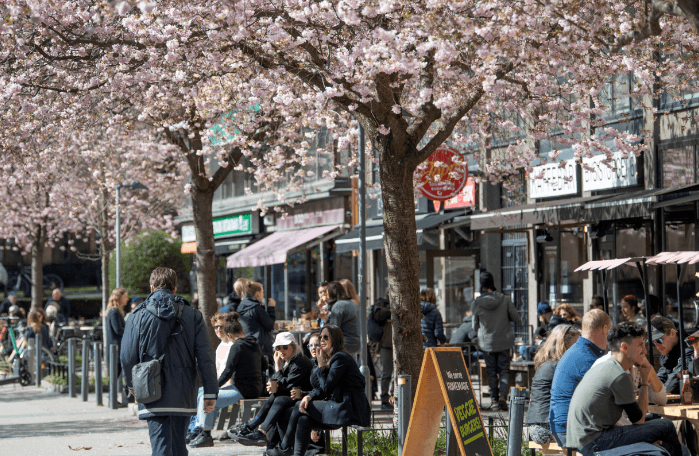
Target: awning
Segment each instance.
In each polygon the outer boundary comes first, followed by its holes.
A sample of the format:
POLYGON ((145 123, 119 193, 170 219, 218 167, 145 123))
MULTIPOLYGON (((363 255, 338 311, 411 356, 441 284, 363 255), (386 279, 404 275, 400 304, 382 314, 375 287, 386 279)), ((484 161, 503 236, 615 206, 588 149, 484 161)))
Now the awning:
MULTIPOLYGON (((461 216, 465 213, 462 211, 457 211, 442 214, 438 213, 432 213, 416 217, 416 227, 417 241, 418 245, 422 244, 424 230, 434 228, 445 222, 450 220, 457 216, 461 216)), ((347 234, 335 240, 335 249, 336 253, 344 253, 359 250, 359 228, 356 227, 347 234)), ((384 248, 384 231, 383 224, 376 226, 367 226, 366 231, 366 240, 367 250, 378 250, 384 248)))
POLYGON ((657 207, 672 205, 674 200, 690 195, 693 190, 699 189, 699 184, 689 184, 684 186, 628 192, 609 196, 599 201, 584 205, 584 218, 589 221, 606 220, 617 220, 633 218, 642 218, 649 217, 657 207))
POLYGON ((601 196, 593 196, 591 197, 580 197, 549 201, 513 207, 499 209, 478 214, 471 215, 471 229, 500 229, 511 226, 531 225, 559 225, 567 221, 578 221, 583 219, 583 210, 587 203, 605 198, 601 196))
POLYGON ((288 253, 302 249, 332 231, 341 228, 341 225, 331 225, 311 228, 287 231, 283 231, 275 232, 259 241, 240 251, 231 255, 227 259, 227 268, 234 268, 263 266, 282 263, 286 262, 288 253))

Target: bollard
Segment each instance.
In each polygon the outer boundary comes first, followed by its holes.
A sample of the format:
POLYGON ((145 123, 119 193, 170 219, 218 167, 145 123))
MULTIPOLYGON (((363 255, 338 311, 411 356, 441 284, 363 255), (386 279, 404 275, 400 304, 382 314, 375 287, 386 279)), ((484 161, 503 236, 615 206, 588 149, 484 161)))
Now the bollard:
POLYGON ((524 405, 526 397, 526 388, 520 387, 512 387, 510 394, 509 421, 509 425, 507 443, 507 456, 521 455, 524 409, 524 405))
POLYGON ((35 382, 37 387, 41 387, 42 371, 42 335, 40 331, 39 333, 35 334, 35 382))
POLYGON ((118 349, 119 349, 118 345, 111 343, 109 353, 109 400, 111 409, 118 409, 117 396, 117 364, 119 357, 118 349))
POLYGON ((402 455, 404 442, 407 435, 412 406, 411 379, 410 375, 399 375, 396 383, 397 391, 398 421, 398 456, 402 455))
POLYGON ((32 375, 34 375, 35 364, 35 360, 36 352, 35 347, 36 340, 33 338, 28 339, 27 365, 26 363, 27 371, 32 375))
POLYGON ((101 357, 101 342, 94 342, 93 345, 94 356, 95 374, 95 390, 96 404, 99 406, 103 405, 102 396, 102 380, 101 357))
POLYGON ((89 357, 88 342, 86 338, 87 337, 83 337, 82 356, 82 367, 81 390, 81 398, 84 403, 88 400, 89 382, 89 374, 88 370, 89 362, 89 357))
POLYGON ((77 396, 76 387, 76 377, 75 354, 75 340, 75 338, 68 339, 68 373, 69 397, 73 398, 77 396))

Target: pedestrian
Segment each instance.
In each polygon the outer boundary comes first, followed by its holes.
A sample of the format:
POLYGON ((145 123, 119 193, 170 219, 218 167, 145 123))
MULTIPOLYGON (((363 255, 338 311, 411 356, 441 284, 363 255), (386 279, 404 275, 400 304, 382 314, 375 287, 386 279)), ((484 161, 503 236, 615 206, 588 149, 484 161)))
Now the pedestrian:
POLYGON ((359 307, 355 302, 350 299, 341 283, 336 280, 327 284, 328 300, 327 302, 329 311, 326 324, 338 326, 342 330, 344 337, 346 351, 354 356, 358 354, 361 347, 361 343, 359 337, 359 307))
POLYGON ((158 266, 150 275, 151 293, 143 304, 136 308, 126 324, 122 341, 121 362, 127 384, 133 395, 132 368, 139 363, 164 358, 162 369, 162 393, 161 398, 147 404, 139 403, 138 417, 147 421, 153 456, 184 456, 188 454, 185 441, 185 435, 191 414, 196 413, 196 376, 199 371, 204 390, 204 413, 213 412, 216 402, 218 388, 214 361, 209 351, 211 344, 201 313, 190 306, 184 298, 175 294, 177 290, 177 275, 173 269, 158 266), (181 317, 176 319, 181 308, 181 317))
POLYGON ((128 321, 129 315, 130 317, 132 311, 142 302, 143 302, 143 298, 139 297, 140 296, 136 296, 132 298, 128 307, 129 307, 129 311, 124 317, 126 322, 127 319, 128 321))
MULTIPOLYGON (((110 345, 117 345, 119 353, 121 350, 121 345, 125 324, 125 309, 129 302, 128 297, 128 291, 123 288, 115 288, 112 292, 108 301, 107 310, 107 340, 110 345)), ((117 367, 117 382, 120 390, 123 383, 122 371, 120 363, 116 363, 117 367)), ((111 351, 109 348, 107 351, 107 365, 110 365, 109 358, 111 351)), ((124 391, 122 402, 126 402, 127 398, 124 391)))
POLYGON ((491 410, 498 411, 507 409, 507 396, 509 389, 510 351, 514 345, 514 334, 511 322, 517 322, 521 318, 510 298, 501 293, 496 291, 492 274, 484 270, 480 275, 480 289, 481 295, 473 302, 473 326, 478 332, 478 342, 483 353, 486 369, 491 400, 491 410))
POLYGON ((261 347, 263 353, 270 361, 274 354, 272 343, 272 330, 274 329, 275 315, 275 300, 271 298, 268 299, 267 310, 262 304, 264 297, 264 290, 262 284, 255 282, 250 282, 247 287, 245 296, 238 307, 238 311, 245 334, 254 336, 257 340, 261 347))
POLYGON ((435 347, 446 342, 446 337, 443 328, 443 320, 441 314, 436 307, 436 295, 433 288, 426 288, 421 291, 421 312, 423 316, 421 323, 421 329, 423 337, 423 349, 430 347, 435 347))
POLYGON ((71 307, 69 302, 62 294, 62 290, 59 288, 55 288, 52 292, 51 298, 46 301, 45 310, 51 302, 51 301, 55 301, 59 307, 59 314, 58 318, 59 322, 63 323, 67 323, 70 317, 71 313, 71 307))
POLYGON ((383 332, 381 339, 378 344, 378 354, 381 365, 381 408, 387 410, 392 410, 391 396, 390 392, 392 384, 393 372, 393 355, 392 332, 392 326, 390 302, 388 298, 379 298, 375 304, 375 308, 373 317, 382 328, 383 332))

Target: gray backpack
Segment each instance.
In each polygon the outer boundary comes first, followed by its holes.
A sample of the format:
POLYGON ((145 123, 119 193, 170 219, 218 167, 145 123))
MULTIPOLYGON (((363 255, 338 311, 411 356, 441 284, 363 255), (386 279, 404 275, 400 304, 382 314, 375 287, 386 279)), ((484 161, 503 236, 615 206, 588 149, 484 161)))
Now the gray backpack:
MULTIPOLYGON (((165 358, 165 353, 158 358, 136 364, 132 369, 132 380, 134 396, 137 402, 145 404, 159 400, 162 395, 162 371, 165 358)), ((181 317, 184 306, 181 302, 175 302, 176 318, 176 323, 168 338, 168 343, 180 325, 181 317)))

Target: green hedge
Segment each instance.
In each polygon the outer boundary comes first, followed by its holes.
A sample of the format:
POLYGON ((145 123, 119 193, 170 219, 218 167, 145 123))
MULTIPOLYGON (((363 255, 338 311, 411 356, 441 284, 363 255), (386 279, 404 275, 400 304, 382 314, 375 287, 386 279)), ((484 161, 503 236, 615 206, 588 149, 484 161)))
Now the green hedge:
MULTIPOLYGON (((145 297, 149 292, 149 278, 152 270, 162 266, 172 268, 177 272, 178 280, 178 294, 186 294, 190 292, 189 277, 189 266, 190 260, 187 255, 181 253, 181 240, 173 238, 163 231, 147 230, 138 234, 135 239, 128 244, 122 244, 121 253, 121 286, 129 290, 131 296, 138 295, 145 297)), ((114 288, 116 281, 116 259, 113 253, 110 259, 110 288, 114 288)))

